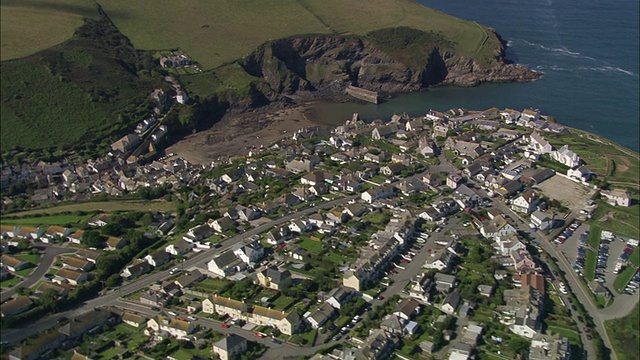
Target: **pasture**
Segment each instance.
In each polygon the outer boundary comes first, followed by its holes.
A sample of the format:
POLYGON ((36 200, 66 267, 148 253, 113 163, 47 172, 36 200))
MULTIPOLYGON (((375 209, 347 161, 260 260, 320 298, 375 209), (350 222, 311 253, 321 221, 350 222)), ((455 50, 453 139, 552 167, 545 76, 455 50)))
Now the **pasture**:
POLYGON ((82 2, 70 0, 50 1, 36 1, 32 0, 16 1, 4 1, 0 2, 0 24, 1 30, 0 35, 1 43, 0 60, 3 61, 27 56, 65 41, 72 36, 76 28, 83 24, 83 17, 97 17, 97 12, 92 2, 82 2))
POLYGON ((491 58, 491 50, 483 51, 498 45, 498 40, 485 28, 475 23, 455 18, 424 7, 415 2, 407 0, 353 0, 348 2, 337 0, 316 1, 306 0, 268 0, 177 2, 144 0, 140 2, 127 2, 111 0, 101 0, 100 4, 121 31, 140 49, 150 50, 180 48, 201 65, 204 70, 212 69, 232 62, 246 55, 260 45, 268 41, 289 36, 307 34, 347 34, 364 35, 373 30, 390 27, 406 26, 426 31, 436 31, 454 43, 463 55, 476 57, 480 62, 491 58))

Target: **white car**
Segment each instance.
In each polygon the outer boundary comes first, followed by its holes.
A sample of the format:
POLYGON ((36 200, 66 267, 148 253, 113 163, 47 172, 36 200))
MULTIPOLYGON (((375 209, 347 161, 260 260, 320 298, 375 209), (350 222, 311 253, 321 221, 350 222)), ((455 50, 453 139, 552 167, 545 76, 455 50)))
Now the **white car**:
POLYGON ((167 313, 172 316, 177 316, 177 313, 170 311, 167 312, 167 313))
POLYGON ((191 321, 195 321, 198 319, 194 316, 188 316, 187 319, 191 321))

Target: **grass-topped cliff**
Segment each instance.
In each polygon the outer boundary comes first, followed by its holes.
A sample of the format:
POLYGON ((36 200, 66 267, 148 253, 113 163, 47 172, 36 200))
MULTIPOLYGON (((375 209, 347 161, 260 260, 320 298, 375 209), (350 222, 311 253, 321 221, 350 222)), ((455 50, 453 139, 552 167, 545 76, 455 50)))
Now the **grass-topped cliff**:
POLYGON ((6 155, 7 151, 38 150, 45 156, 54 157, 64 150, 74 149, 89 154, 97 148, 105 149, 109 142, 129 131, 148 109, 147 94, 163 84, 162 77, 166 73, 152 57, 154 51, 179 48, 205 71, 189 75, 172 74, 198 102, 195 107, 178 107, 177 118, 184 122, 208 120, 217 110, 232 107, 244 109, 286 99, 325 98, 342 96, 345 85, 353 84, 390 93, 418 90, 437 84, 475 85, 479 82, 529 80, 537 75, 505 61, 503 43, 491 29, 426 8, 411 0, 234 0, 173 2, 144 0, 132 2, 101 0, 95 2, 70 0, 1 0, 2 20, 2 134, 1 151, 6 155))

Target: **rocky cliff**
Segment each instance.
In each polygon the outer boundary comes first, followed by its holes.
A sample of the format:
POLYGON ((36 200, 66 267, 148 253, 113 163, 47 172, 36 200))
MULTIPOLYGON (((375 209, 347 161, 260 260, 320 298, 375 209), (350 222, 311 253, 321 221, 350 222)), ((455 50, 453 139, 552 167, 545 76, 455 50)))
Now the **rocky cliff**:
POLYGON ((388 93, 399 93, 419 90, 438 85, 474 86, 483 82, 500 82, 529 81, 539 78, 542 74, 508 62, 505 58, 503 41, 494 49, 493 58, 481 62, 458 54, 454 46, 432 34, 413 34, 417 30, 409 29, 411 40, 418 39, 415 43, 405 39, 406 35, 393 35, 359 37, 353 36, 327 36, 319 35, 301 36, 276 40, 264 45, 238 62, 248 74, 263 80, 256 88, 271 102, 285 97, 295 97, 305 99, 332 99, 343 97, 345 87, 350 84, 367 89, 388 93), (405 45, 395 45, 404 41, 405 45), (405 36, 399 39, 393 37, 405 36))

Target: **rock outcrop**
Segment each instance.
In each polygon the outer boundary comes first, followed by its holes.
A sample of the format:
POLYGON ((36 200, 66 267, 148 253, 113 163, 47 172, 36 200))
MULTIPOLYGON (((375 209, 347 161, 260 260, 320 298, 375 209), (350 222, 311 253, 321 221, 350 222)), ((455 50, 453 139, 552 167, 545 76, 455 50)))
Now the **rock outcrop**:
POLYGON ((463 57, 448 49, 433 47, 421 49, 423 54, 428 54, 422 59, 413 57, 410 64, 395 52, 384 51, 373 41, 365 37, 310 35, 275 40, 262 46, 238 62, 247 73, 263 80, 264 83, 257 87, 268 101, 276 101, 285 97, 298 97, 306 99, 332 99, 343 97, 345 87, 350 84, 370 90, 393 94, 418 90, 440 85, 474 86, 484 82, 499 82, 530 81, 539 78, 542 74, 508 62, 504 55, 504 46, 501 40, 500 47, 494 50, 493 59, 486 65, 480 65, 476 60, 463 57))

